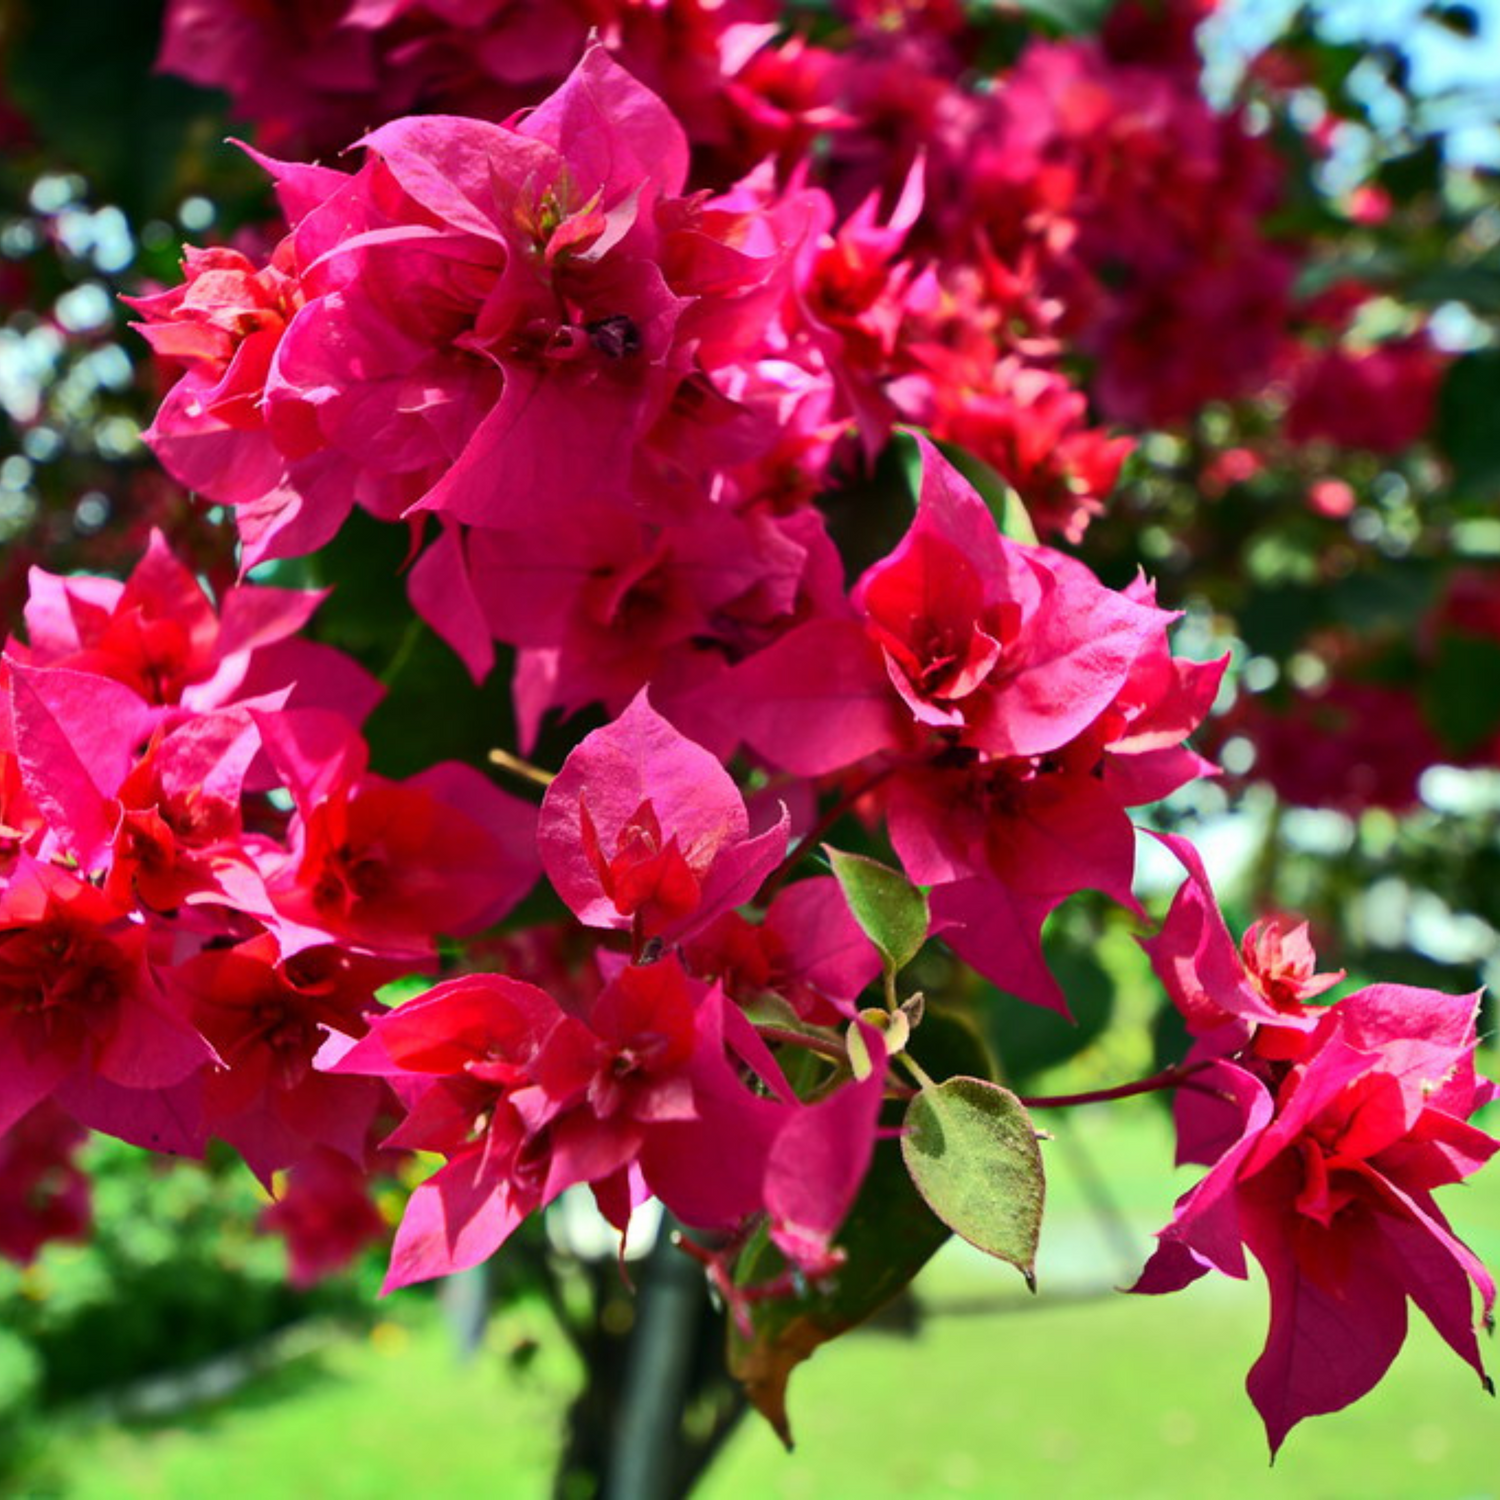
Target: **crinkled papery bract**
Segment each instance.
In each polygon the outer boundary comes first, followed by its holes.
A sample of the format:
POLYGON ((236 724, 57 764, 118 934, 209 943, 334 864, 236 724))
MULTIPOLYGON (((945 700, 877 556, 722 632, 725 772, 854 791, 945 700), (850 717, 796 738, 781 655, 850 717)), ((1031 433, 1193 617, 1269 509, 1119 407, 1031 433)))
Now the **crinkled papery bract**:
POLYGON ((587 736, 569 755, 543 801, 537 836, 543 867, 563 899, 585 925, 633 931, 639 939, 679 940, 750 898, 785 853, 790 820, 784 808, 774 826, 753 836, 743 796, 716 757, 678 732, 652 708, 643 689, 616 721, 587 736))
POLYGON ((319 4, 247 4, 242 0, 170 0, 156 67, 209 88, 229 90, 235 117, 252 121, 266 145, 331 155, 361 129, 397 113, 465 112, 504 121, 558 85, 583 52, 593 29, 631 72, 669 100, 696 140, 744 168, 765 152, 747 153, 743 136, 759 125, 756 140, 769 129, 758 95, 732 83, 756 50, 779 29, 775 0, 511 0, 338 0, 319 4))
POLYGON ((1266 918, 1247 931, 1240 945, 1236 945, 1225 923, 1198 852, 1184 837, 1157 835, 1189 872, 1156 936, 1141 941, 1163 985, 1194 1037, 1212 1037, 1228 1026, 1236 1043, 1246 1043, 1259 1028, 1256 1046, 1262 1052, 1296 1056, 1306 1044, 1306 1034, 1316 1026, 1322 1009, 1305 1003, 1338 983, 1343 972, 1318 974, 1306 927, 1277 916, 1266 918))
POLYGON ((474 768, 449 761, 400 783, 366 771, 366 746, 346 720, 314 709, 256 715, 264 746, 296 803, 287 852, 267 851, 261 866, 270 908, 257 913, 276 934, 283 956, 328 941, 362 955, 421 960, 433 954, 436 934, 468 935, 500 919, 529 889, 538 875, 534 808, 500 789, 474 768))
POLYGON ((1001 756, 1033 756, 1058 750, 1098 719, 1122 691, 1135 659, 1161 636, 1172 615, 1099 584, 1087 570, 1048 549, 1022 546, 1002 537, 985 503, 932 446, 921 438, 923 474, 917 517, 897 549, 862 575, 852 594, 853 616, 801 625, 736 669, 732 679, 736 720, 747 743, 772 763, 802 776, 832 772, 878 752, 963 749, 1001 756))
POLYGON ((89 577, 63 578, 34 567, 24 614, 28 645, 11 640, 6 649, 13 659, 35 666, 58 667, 108 678, 128 686, 149 703, 203 711, 283 688, 301 705, 338 709, 359 724, 383 694, 379 685, 350 658, 296 637, 325 597, 325 593, 255 585, 230 587, 216 609, 193 574, 174 556, 161 532, 153 530, 144 556, 124 581, 89 577))
MULTIPOLYGON (((566 526, 508 531, 474 527, 450 577, 463 589, 471 578, 482 641, 493 637, 522 648, 513 691, 522 746, 532 742, 543 711, 558 706, 569 712, 595 701, 617 714, 648 682, 665 707, 726 666, 726 656, 743 654, 793 621, 833 550, 815 510, 803 510, 789 517, 711 506, 679 524, 655 524, 618 506, 591 504, 576 508, 566 526)), ((435 546, 423 556, 421 567, 439 551, 435 546)))
POLYGON ((869 1164, 884 1069, 861 1084, 847 1084, 814 1105, 800 1105, 748 1021, 714 989, 691 979, 671 957, 619 971, 583 1015, 570 1014, 535 986, 496 975, 471 975, 445 983, 373 1022, 365 1040, 331 1045, 319 1061, 331 1071, 385 1077, 408 1110, 388 1146, 439 1152, 448 1162, 414 1193, 394 1245, 388 1288, 473 1266, 496 1251, 525 1217, 574 1184, 589 1183, 605 1216, 623 1231, 633 1205, 651 1190, 683 1221, 698 1228, 727 1229, 762 1211, 789 1255, 816 1273, 837 1262, 830 1243, 869 1164), (735 1058, 751 1066, 771 1092, 762 1095, 746 1085, 735 1058))
MULTIPOLYGON (((180 1084, 212 1059, 212 1051, 171 998, 163 992, 147 958, 147 927, 92 886, 65 870, 21 855, 0 897, 0 1133, 35 1105, 62 1092, 64 1105, 80 1122, 119 1132, 108 1105, 116 1090, 135 1094, 144 1104, 146 1093, 180 1084)), ((160 1145, 143 1113, 141 1126, 126 1137, 146 1146, 160 1145)))
POLYGON ((293 229, 262 273, 204 251, 188 257, 188 285, 137 304, 159 353, 185 367, 147 438, 182 481, 236 510, 245 565, 309 551, 330 539, 356 504, 384 521, 435 513, 442 529, 410 573, 411 602, 480 678, 493 666, 491 635, 532 649, 518 703, 528 732, 543 709, 601 700, 618 709, 671 654, 703 639, 743 652, 742 633, 790 613, 808 551, 725 504, 758 501, 797 457, 819 478, 838 427, 788 438, 788 387, 812 424, 826 405, 827 374, 789 361, 779 322, 803 243, 828 211, 822 194, 803 188, 780 193, 764 175, 719 197, 683 196, 688 154, 680 126, 660 100, 594 45, 556 92, 528 114, 501 125, 447 115, 396 119, 363 138, 364 163, 354 174, 266 161, 293 229), (564 547, 543 614, 596 625, 540 640, 536 624, 520 627, 483 559, 587 534, 602 515, 615 581, 593 581, 569 568, 564 547), (703 569, 708 544, 719 548, 712 575, 703 569))
POLYGON ((1479 1291, 1486 1320, 1495 1301, 1494 1283, 1473 1253, 1454 1234, 1430 1195, 1434 1188, 1466 1178, 1500 1149, 1500 1143, 1467 1121, 1497 1090, 1474 1072, 1476 996, 1457 997, 1404 986, 1378 985, 1350 994, 1327 1009, 1293 1061, 1238 1054, 1197 1075, 1221 1096, 1210 1101, 1222 1149, 1207 1176, 1184 1196, 1134 1291, 1174 1291, 1212 1269, 1243 1277, 1245 1245, 1265 1269, 1271 1296, 1271 1331, 1247 1383, 1275 1452, 1292 1426, 1306 1416, 1340 1409, 1375 1386, 1406 1338, 1408 1296, 1489 1387, 1475 1334, 1474 1291, 1479 1291))
POLYGON ((116 818, 105 889, 123 901, 134 900, 155 912, 170 913, 188 904, 221 901, 233 906, 244 878, 255 879, 255 862, 247 848, 242 811, 250 772, 262 753, 259 732, 249 709, 235 708, 186 718, 175 725, 160 727, 115 792, 110 807, 116 818))
POLYGON ((402 784, 369 775, 359 727, 379 688, 343 654, 295 638, 320 595, 248 586, 228 589, 219 610, 155 534, 145 558, 124 583, 33 572, 29 648, 13 642, 0 667, 0 1135, 34 1107, 53 1105, 78 1123, 155 1150, 198 1156, 212 1135, 230 1142, 263 1180, 325 1149, 363 1164, 368 1130, 385 1094, 379 1082, 314 1073, 310 1061, 329 1035, 361 1036, 378 987, 430 955, 438 931, 476 931, 506 911, 537 875, 534 809, 502 793, 472 767, 440 764, 402 784), (327 708, 287 708, 300 690, 318 694, 327 708))
POLYGON ((794 629, 725 675, 724 717, 753 749, 780 769, 811 777, 865 762, 878 769, 872 799, 886 815, 893 845, 912 879, 932 889, 933 917, 959 956, 1008 991, 1066 1012, 1066 1002, 1041 957, 1040 931, 1047 914, 1074 892, 1091 887, 1130 907, 1135 835, 1126 807, 1160 798, 1209 768, 1181 743, 1207 713, 1226 663, 1182 663, 1171 657, 1165 631, 1173 616, 1158 608, 1148 584, 1113 592, 1070 557, 1004 539, 983 500, 929 444, 922 439, 924 468, 917 518, 900 545, 856 582, 849 618, 820 618, 794 629))
POLYGON ((745 1006, 769 993, 783 998, 805 1022, 833 1027, 849 1022, 855 1014, 854 1000, 881 975, 881 955, 853 917, 839 883, 830 876, 796 881, 775 893, 761 922, 753 923, 736 911, 727 912, 684 942, 684 960, 696 976, 720 983, 729 997, 745 1006))
POLYGON ((367 1030, 366 1010, 372 1010, 369 983, 361 983, 358 972, 342 974, 307 961, 293 966, 279 966, 276 945, 268 933, 234 947, 203 952, 174 970, 171 983, 189 1002, 192 1021, 223 1063, 204 1080, 203 1109, 208 1133, 231 1144, 267 1185, 273 1172, 326 1152, 341 1155, 362 1171, 370 1127, 387 1094, 375 1080, 338 1077, 313 1070, 313 1058, 331 1033, 356 1038, 367 1030))

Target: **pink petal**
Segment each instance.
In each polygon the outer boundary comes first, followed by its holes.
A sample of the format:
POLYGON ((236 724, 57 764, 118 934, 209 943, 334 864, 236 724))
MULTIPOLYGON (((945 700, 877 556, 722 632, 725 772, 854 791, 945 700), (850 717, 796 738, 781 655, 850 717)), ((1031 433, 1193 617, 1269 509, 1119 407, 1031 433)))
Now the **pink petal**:
POLYGON ((385 1294, 402 1286, 467 1269, 489 1258, 505 1241, 539 1202, 517 1202, 504 1176, 486 1168, 483 1153, 476 1149, 451 1161, 413 1192, 394 1240, 389 1270, 382 1289, 385 1294))
POLYGON ((773 765, 799 776, 818 776, 843 768, 902 742, 897 699, 890 688, 881 651, 871 642, 863 626, 854 621, 822 620, 798 627, 739 665, 726 677, 724 690, 733 708, 727 715, 747 745, 773 765))
POLYGON ((474 589, 457 525, 445 525, 412 569, 408 577, 408 596, 415 611, 459 656, 476 684, 482 683, 494 666, 495 655, 490 631, 474 589))
POLYGON ((106 856, 115 830, 110 800, 125 778, 158 715, 130 689, 107 678, 60 668, 32 669, 10 661, 10 708, 23 783, 55 834, 86 870, 97 868, 106 856))

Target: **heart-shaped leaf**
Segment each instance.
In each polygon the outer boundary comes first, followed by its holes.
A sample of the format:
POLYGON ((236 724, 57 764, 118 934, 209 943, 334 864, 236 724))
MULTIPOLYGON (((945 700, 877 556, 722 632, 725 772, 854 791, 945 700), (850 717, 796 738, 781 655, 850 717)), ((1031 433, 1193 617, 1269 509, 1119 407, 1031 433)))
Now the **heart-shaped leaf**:
POLYGON ((985 1252, 1016 1266, 1034 1289, 1034 1267, 1046 1187, 1041 1155, 1030 1116, 1015 1095, 1001 1086, 973 1077, 955 1077, 917 1093, 907 1109, 902 1145, 906 1165, 917 1188, 935 1215, 963 1238, 985 1252))
POLYGON ((926 894, 896 870, 866 856, 848 853, 823 845, 854 919, 878 950, 888 971, 895 974, 914 958, 928 936, 930 913, 926 894))

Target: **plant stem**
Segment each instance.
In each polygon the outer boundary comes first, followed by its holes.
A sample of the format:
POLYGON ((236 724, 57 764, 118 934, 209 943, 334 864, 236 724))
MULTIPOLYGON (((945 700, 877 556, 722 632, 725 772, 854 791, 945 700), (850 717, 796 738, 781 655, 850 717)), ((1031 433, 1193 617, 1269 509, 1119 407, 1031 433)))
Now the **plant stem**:
POLYGON ((756 1029, 767 1042, 777 1042, 801 1047, 838 1063, 848 1064, 848 1053, 846 1047, 836 1040, 807 1033, 788 1027, 760 1025, 756 1029))
POLYGON ((501 748, 494 748, 489 751, 487 758, 490 763, 522 779, 544 788, 549 787, 557 773, 547 771, 501 748))
MULTIPOLYGON (((761 1025, 756 1028, 765 1041, 802 1047, 834 1062, 847 1066, 850 1060, 847 1047, 839 1041, 806 1033, 787 1027, 761 1025)), ((894 1076, 893 1059, 888 1059, 888 1070, 885 1089, 887 1098, 910 1098, 915 1091, 898 1082, 894 1076)))
POLYGON ((1192 1082, 1193 1075, 1212 1065, 1212 1060, 1205 1059, 1188 1065, 1175 1064, 1149 1077, 1113 1087, 1067 1095, 1045 1096, 1019 1096, 1019 1102, 1028 1109, 1045 1108, 1061 1108, 1120 1099, 1177 1087, 1196 1087, 1203 1091, 1218 1094, 1216 1090, 1192 1082))
POLYGON ((422 634, 423 624, 420 618, 414 615, 405 629, 389 662, 379 679, 383 686, 389 687, 400 674, 412 655, 422 634))
POLYGON ((934 1081, 908 1052, 903 1052, 898 1055, 898 1060, 913 1074, 922 1090, 929 1090, 937 1087, 934 1081))

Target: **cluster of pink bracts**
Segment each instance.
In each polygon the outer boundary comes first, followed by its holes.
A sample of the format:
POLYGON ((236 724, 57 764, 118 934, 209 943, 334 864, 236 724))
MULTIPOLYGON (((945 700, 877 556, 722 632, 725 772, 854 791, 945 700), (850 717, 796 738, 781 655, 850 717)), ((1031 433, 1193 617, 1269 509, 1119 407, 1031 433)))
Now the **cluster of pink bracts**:
MULTIPOLYGON (((1102 409, 1125 420, 1165 420, 1279 357, 1247 295, 1285 297, 1289 262, 1252 227, 1271 187, 1259 148, 1196 100, 1180 57, 1152 70, 1132 60, 1131 6, 1103 47, 1035 47, 994 98, 900 86, 902 58, 879 25, 838 65, 792 43, 771 52, 760 6, 348 4, 298 60, 345 91, 478 87, 443 61, 442 24, 498 27, 507 46, 463 55, 517 86, 561 77, 543 103, 502 123, 439 114, 398 119, 367 134, 353 170, 267 161, 290 229, 272 251, 188 250, 183 285, 137 300, 142 331, 178 375, 147 438, 173 476, 236 514, 246 567, 321 547, 356 507, 412 529, 411 604, 482 678, 508 645, 524 751, 545 715, 600 704, 611 719, 570 752, 537 808, 457 763, 396 783, 369 771, 361 726, 381 691, 349 658, 299 636, 320 596, 244 582, 214 603, 159 539, 125 583, 34 574, 24 624, 0 675, 0 1153, 33 1138, 62 1163, 80 1125, 180 1155, 226 1140, 266 1182, 286 1168, 332 1199, 379 1149, 435 1152, 445 1164, 414 1192, 394 1242, 391 1287, 475 1265, 565 1188, 586 1184, 616 1227, 649 1195, 694 1229, 736 1238, 758 1222, 801 1277, 837 1275, 839 1229, 865 1175, 892 1080, 884 1035, 858 1009, 882 962, 835 880, 801 864, 830 807, 859 813, 928 895, 932 936, 1010 993, 1067 1011, 1039 944, 1043 920, 1073 892, 1095 889, 1134 911, 1135 809, 1211 769, 1185 742, 1211 707, 1225 664, 1176 659, 1150 584, 1110 590, 1070 556, 1004 536, 987 504, 924 438, 919 506, 907 534, 850 587, 814 499, 835 473, 913 421, 990 459, 1048 533, 1077 537, 1112 485, 1130 441, 1092 428, 1055 355, 1088 329, 1102 409), (464 971, 391 1010, 375 994, 390 979, 437 968, 436 937, 469 938, 498 923, 544 874, 576 923, 509 939, 507 973, 464 971), (762 163, 715 191, 688 192, 690 143, 673 111, 585 32, 590 24, 645 77, 668 66, 650 28, 675 14, 696 42, 662 89, 721 168, 747 149, 762 163), (1137 191, 1176 173, 1199 184, 1183 224, 1147 222, 1137 191), (1195 160, 1119 123, 1178 112, 1205 123, 1195 160), (814 187, 796 153, 822 127, 841 171, 814 187), (885 119, 895 146, 877 162, 849 121, 885 119), (1228 236, 1261 271, 1198 255, 1204 236, 1228 236), (1206 340, 1205 318, 1247 335, 1206 340), (862 1062, 836 1061, 856 1033, 862 1062)), ((1172 841, 1190 875, 1149 953, 1196 1038, 1179 1098, 1183 1158, 1211 1169, 1182 1203, 1139 1287, 1167 1291, 1211 1267, 1242 1276, 1246 1243, 1271 1278, 1272 1338, 1250 1381, 1275 1445, 1300 1416, 1341 1406, 1375 1383, 1403 1340, 1408 1294, 1480 1374, 1471 1286, 1494 1288, 1429 1199, 1496 1149, 1467 1119, 1492 1091, 1473 1074, 1475 1000, 1380 986, 1321 1007, 1305 933, 1272 920, 1234 947, 1190 845, 1172 841), (1332 1369, 1319 1356, 1334 1336, 1352 1352, 1332 1369)), ((217 47, 262 23, 234 6, 179 0, 166 61, 207 78, 217 47)), ((925 58, 957 44, 962 21, 935 3, 898 35, 925 58)), ((48 1202, 65 1231, 80 1217, 71 1179, 48 1202)), ((0 1197, 0 1244, 30 1254, 8 1203, 0 1197)), ((282 140, 314 136, 327 120, 280 118, 282 140)))

